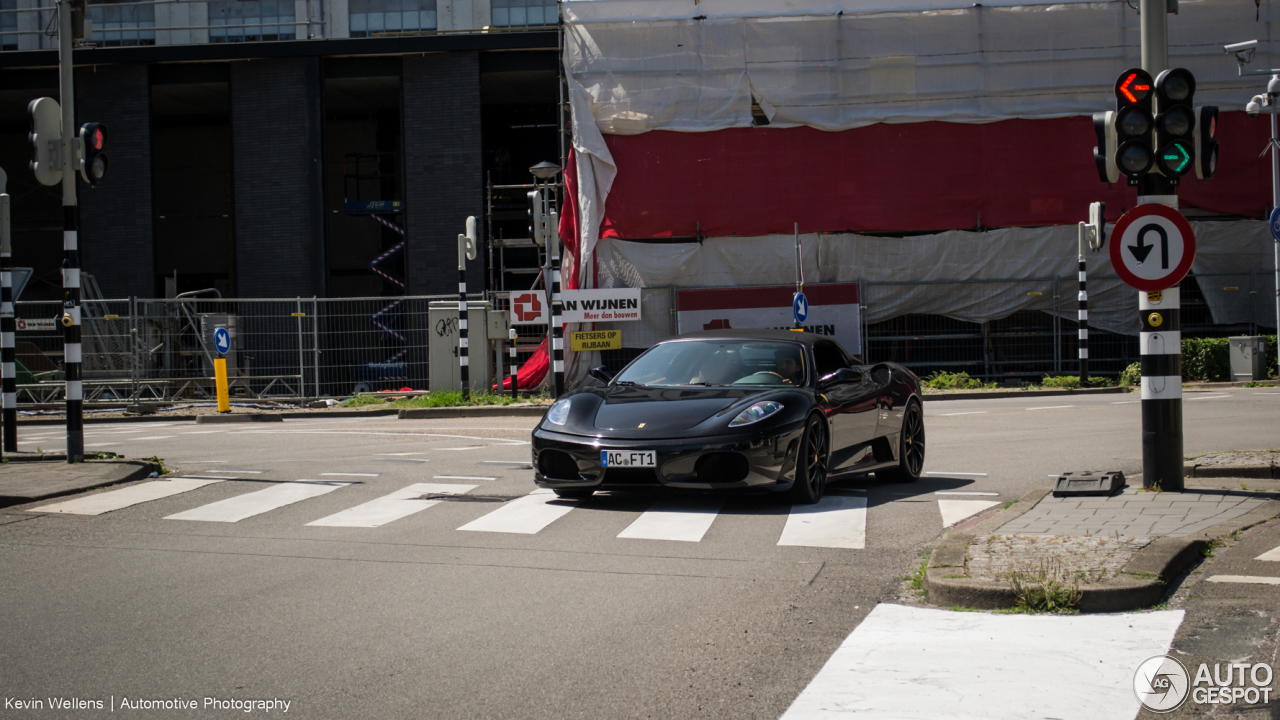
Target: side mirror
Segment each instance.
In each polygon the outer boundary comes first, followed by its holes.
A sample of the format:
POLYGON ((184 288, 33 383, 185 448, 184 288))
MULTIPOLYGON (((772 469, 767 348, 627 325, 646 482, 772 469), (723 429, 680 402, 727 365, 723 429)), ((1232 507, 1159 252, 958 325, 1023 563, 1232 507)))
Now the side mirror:
POLYGON ((834 372, 822 377, 819 382, 819 386, 827 386, 839 383, 855 381, 860 381, 862 378, 862 372, 852 368, 841 368, 834 372))
POLYGON ((607 367, 602 365, 592 368, 589 372, 589 376, 607 384, 612 381, 613 375, 608 371, 607 367))

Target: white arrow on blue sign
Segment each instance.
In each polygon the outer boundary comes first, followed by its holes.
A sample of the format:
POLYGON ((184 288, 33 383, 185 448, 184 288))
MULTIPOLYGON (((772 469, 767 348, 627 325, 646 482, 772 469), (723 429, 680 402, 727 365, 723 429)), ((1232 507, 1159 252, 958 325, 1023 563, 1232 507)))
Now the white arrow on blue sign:
POLYGON ((807 299, 803 292, 797 292, 793 297, 793 316, 797 324, 803 324, 807 318, 809 308, 807 299))
POLYGON ((1271 212, 1269 225, 1271 234, 1275 240, 1280 241, 1280 207, 1277 207, 1271 212))
POLYGON ((220 326, 215 328, 213 338, 216 351, 220 354, 225 354, 229 352, 230 348, 230 337, 228 329, 220 326))

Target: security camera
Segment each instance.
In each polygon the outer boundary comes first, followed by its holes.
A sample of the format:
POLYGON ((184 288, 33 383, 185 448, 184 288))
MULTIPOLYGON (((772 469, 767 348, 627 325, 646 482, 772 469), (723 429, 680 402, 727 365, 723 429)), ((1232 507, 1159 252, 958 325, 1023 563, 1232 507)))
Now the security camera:
POLYGON ((1256 39, 1249 41, 1225 45, 1224 50, 1225 54, 1240 53, 1255 49, 1259 43, 1256 39))
POLYGON ((1267 98, 1261 95, 1255 95, 1246 106, 1246 112, 1252 117, 1256 117, 1261 111, 1262 106, 1267 98))

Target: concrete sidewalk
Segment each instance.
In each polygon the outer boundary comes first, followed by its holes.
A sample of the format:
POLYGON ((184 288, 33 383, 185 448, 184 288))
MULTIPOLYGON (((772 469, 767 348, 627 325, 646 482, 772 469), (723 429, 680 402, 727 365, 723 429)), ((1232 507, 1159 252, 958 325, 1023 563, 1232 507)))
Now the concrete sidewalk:
POLYGON ((1184 492, 1144 492, 1139 477, 1114 497, 1053 497, 1047 488, 1029 494, 1020 501, 957 524, 931 555, 925 581, 930 604, 990 609, 1015 607, 1026 598, 1015 585, 1047 587, 1078 593, 1077 608, 1086 612, 1130 610, 1155 604, 1164 596, 1171 582, 1198 563, 1217 540, 1280 515, 1280 481, 1250 479, 1188 479, 1184 492))
POLYGON ((0 467, 0 507, 6 507, 80 492, 99 487, 138 480, 160 472, 161 468, 157 463, 137 460, 94 460, 73 464, 55 460, 18 462, 7 460, 0 467))

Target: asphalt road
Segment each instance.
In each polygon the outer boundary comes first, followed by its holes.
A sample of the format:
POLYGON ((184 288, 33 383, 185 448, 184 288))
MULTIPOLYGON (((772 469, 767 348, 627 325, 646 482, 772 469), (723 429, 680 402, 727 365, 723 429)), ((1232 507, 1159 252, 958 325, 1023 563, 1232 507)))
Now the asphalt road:
MULTIPOLYGON (((770 498, 684 498, 600 494, 584 504, 531 496, 528 433, 536 419, 398 421, 389 418, 309 420, 267 425, 122 424, 89 426, 86 445, 131 456, 159 455, 187 484, 173 494, 94 515, 48 512, 41 503, 0 510, 1 693, 10 698, 153 699, 289 699, 289 716, 325 718, 778 718, 879 599, 888 598, 923 548, 941 533, 946 501, 1005 502, 1050 482, 1047 475, 1067 470, 1120 469, 1131 475, 1140 468, 1139 405, 1131 395, 930 402, 926 405, 929 475, 914 485, 885 485, 866 477, 837 482, 830 507, 864 533, 787 546, 790 505, 770 498), (373 502, 395 492, 423 500, 410 515, 373 502)), ((1280 391, 1239 389, 1186 396, 1187 453, 1277 446, 1280 391)), ((34 427, 20 431, 21 449, 63 447, 59 427, 34 427)), ((90 494, 103 508, 120 503, 110 489, 90 494)))

